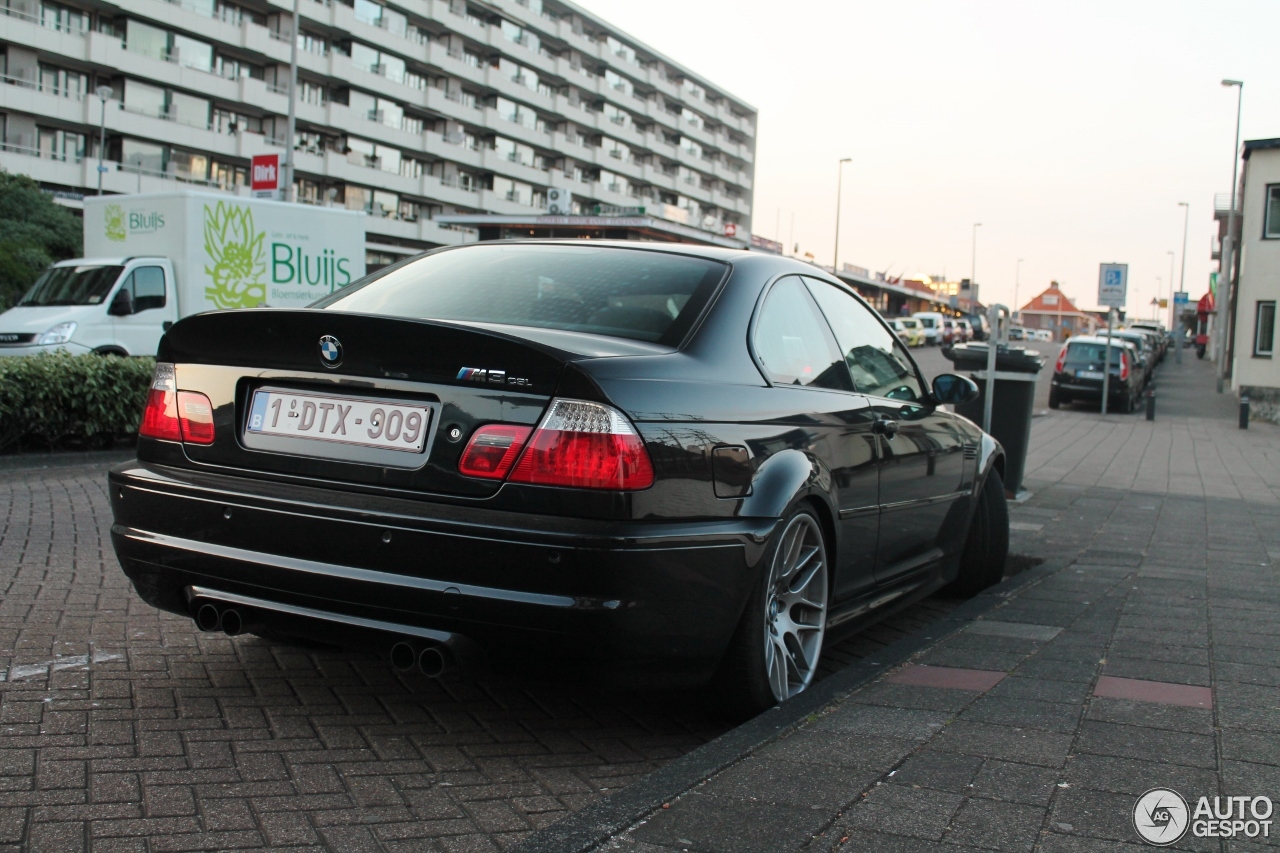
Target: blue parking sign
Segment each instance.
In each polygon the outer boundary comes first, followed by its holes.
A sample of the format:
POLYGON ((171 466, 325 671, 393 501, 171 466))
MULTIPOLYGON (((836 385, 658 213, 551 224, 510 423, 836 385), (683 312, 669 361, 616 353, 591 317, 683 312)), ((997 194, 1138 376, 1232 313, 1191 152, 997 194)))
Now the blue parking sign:
POLYGON ((1100 264, 1098 299, 1098 304, 1102 306, 1119 308, 1125 305, 1127 294, 1127 264, 1111 263, 1100 264))

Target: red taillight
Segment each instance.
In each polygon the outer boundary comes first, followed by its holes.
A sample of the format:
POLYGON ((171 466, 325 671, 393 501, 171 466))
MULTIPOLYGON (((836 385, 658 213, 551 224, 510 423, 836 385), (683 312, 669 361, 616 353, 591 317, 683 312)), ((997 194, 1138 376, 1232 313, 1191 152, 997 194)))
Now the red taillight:
POLYGON ((139 431, 139 436, 171 441, 181 441, 181 432, 177 413, 176 392, 176 379, 174 365, 165 363, 157 363, 139 431))
POLYGON ((1129 379, 1130 373, 1129 361, 1125 352, 1120 352, 1120 371, 1119 378, 1124 381, 1129 379))
POLYGON ((483 426, 474 433, 463 453, 459 465, 459 472, 467 476, 496 479, 505 479, 533 429, 525 426, 495 424, 483 426))
POLYGON ((177 393, 177 410, 183 442, 210 446, 214 440, 214 427, 211 402, 206 395, 194 392, 181 391, 177 393))
POLYGON ((1061 373, 1064 369, 1067 353, 1068 346, 1064 345, 1060 352, 1055 365, 1055 373, 1061 373))
POLYGON ((609 406, 583 401, 558 399, 554 401, 509 477, 512 482, 585 488, 624 490, 645 489, 652 485, 654 477, 652 465, 642 439, 624 415, 609 406))
POLYGON ((205 445, 212 444, 214 439, 214 429, 211 404, 207 396, 198 392, 176 391, 176 372, 173 364, 157 363, 139 431, 140 436, 170 441, 184 441, 188 443, 205 445))

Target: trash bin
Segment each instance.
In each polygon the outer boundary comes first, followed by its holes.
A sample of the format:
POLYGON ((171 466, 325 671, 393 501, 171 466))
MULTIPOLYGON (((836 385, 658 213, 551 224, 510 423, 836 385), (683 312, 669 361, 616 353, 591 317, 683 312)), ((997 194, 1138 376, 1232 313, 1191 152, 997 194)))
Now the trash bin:
MULTIPOLYGON (((1002 444, 1006 453, 1005 489, 1015 496, 1021 487, 1029 443, 1037 379, 1044 362, 1040 355, 1023 347, 1009 347, 1004 344, 997 344, 995 386, 990 433, 1002 444)), ((974 400, 956 407, 956 412, 982 426, 985 403, 988 348, 986 343, 959 344, 943 354, 955 364, 956 370, 972 370, 971 377, 978 385, 981 394, 974 400)))

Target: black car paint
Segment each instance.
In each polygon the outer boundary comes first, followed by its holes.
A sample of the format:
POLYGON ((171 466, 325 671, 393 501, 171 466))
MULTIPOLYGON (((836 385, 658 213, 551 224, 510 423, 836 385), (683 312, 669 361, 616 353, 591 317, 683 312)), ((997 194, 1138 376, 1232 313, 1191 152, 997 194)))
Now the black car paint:
POLYGON ((816 388, 771 386, 752 359, 748 337, 754 313, 772 283, 786 274, 824 278, 808 265, 755 253, 624 244, 620 251, 682 251, 725 261, 727 278, 681 346, 669 348, 586 335, 358 315, 326 310, 246 310, 194 316, 177 323, 161 343, 160 360, 177 363, 178 388, 206 393, 213 402, 217 441, 206 448, 140 438, 137 460, 110 473, 114 544, 127 573, 148 602, 186 613, 192 585, 471 637, 497 650, 550 648, 605 659, 619 671, 653 667, 697 681, 711 674, 739 619, 770 533, 789 507, 807 500, 817 509, 836 557, 830 626, 859 624, 886 611, 871 606, 925 595, 954 577, 977 490, 991 467, 1003 465, 1000 446, 976 426, 925 401, 914 404, 816 388), (655 484, 637 493, 562 489, 462 478, 456 464, 467 437, 484 422, 536 424, 552 395, 616 405, 636 423, 654 464, 655 484), (251 451, 240 441, 252 389, 267 384, 441 403, 423 467, 392 469, 251 451), (457 379, 462 366, 505 370, 529 381, 525 387, 494 387, 457 379), (728 491, 713 481, 718 449, 732 449, 739 483, 728 491), (345 359, 333 370, 320 366, 315 343, 326 333, 342 341, 345 359), (897 434, 884 435, 875 423, 895 419, 897 434), (428 353, 422 341, 445 342, 428 353))

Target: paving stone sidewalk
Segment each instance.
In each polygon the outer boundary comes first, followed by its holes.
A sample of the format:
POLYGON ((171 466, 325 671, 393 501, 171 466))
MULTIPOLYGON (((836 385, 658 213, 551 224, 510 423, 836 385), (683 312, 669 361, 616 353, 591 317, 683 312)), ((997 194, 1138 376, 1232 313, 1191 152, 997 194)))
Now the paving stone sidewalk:
MULTIPOLYGON (((1280 429, 1263 423, 1238 431, 1231 401, 1213 394, 1211 367, 1192 359, 1161 370, 1157 421, 1066 410, 1036 422, 1027 475, 1033 498, 1012 508, 1013 548, 1050 561, 981 616, 923 649, 911 659, 821 710, 797 727, 688 790, 601 846, 640 853, 667 851, 939 850, 1102 851, 1143 849, 1132 818, 1136 797, 1154 787, 1172 787, 1193 805, 1200 795, 1280 797, 1280 429)), ((1280 845, 1275 831, 1268 838, 1229 841, 1185 836, 1173 849, 1247 851, 1280 845)))

